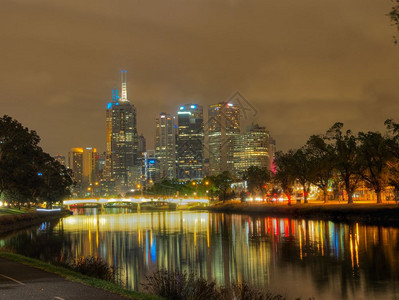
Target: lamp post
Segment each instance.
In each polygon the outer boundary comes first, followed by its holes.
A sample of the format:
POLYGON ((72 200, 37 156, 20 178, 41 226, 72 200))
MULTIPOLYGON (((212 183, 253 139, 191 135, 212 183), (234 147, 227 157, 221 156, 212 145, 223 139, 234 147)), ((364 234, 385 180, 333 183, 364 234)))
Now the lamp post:
POLYGON ((192 185, 196 187, 195 197, 196 195, 197 197, 198 186, 196 182, 194 181, 193 180, 192 185))

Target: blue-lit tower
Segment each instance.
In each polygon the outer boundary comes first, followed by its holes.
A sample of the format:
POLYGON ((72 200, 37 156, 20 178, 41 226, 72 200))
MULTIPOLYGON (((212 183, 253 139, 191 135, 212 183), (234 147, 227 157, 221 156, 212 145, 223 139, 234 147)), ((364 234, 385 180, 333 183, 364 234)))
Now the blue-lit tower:
POLYGON ((202 179, 203 175, 204 144, 203 107, 197 104, 188 104, 180 106, 180 107, 177 113, 178 117, 177 140, 177 177, 181 180, 195 180, 202 179))
POLYGON ((129 101, 127 97, 127 71, 121 71, 122 89, 121 98, 118 94, 118 90, 114 89, 112 92, 112 102, 107 104, 106 117, 106 151, 107 155, 106 160, 106 179, 114 181, 117 193, 124 193, 135 187, 136 183, 139 181, 140 171, 140 166, 138 162, 138 140, 136 114, 136 108, 129 101))

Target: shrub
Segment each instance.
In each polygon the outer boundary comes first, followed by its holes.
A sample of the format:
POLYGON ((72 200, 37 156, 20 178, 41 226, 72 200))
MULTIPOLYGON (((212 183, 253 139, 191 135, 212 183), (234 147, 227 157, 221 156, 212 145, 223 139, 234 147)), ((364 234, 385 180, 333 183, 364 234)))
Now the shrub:
POLYGON ((182 300, 188 299, 193 300, 198 300, 205 299, 209 300, 216 299, 221 299, 219 291, 216 288, 215 282, 208 282, 202 278, 195 278, 193 273, 188 274, 185 272, 181 272, 177 270, 171 272, 167 270, 162 269, 155 272, 150 276, 146 276, 147 283, 143 284, 144 289, 167 299, 182 300))
POLYGON ((83 257, 77 258, 74 262, 69 264, 70 268, 85 275, 91 276, 100 279, 114 282, 116 277, 116 272, 114 267, 108 265, 108 263, 99 257, 90 256, 88 257, 83 257))
POLYGON ((238 300, 287 300, 285 296, 271 293, 270 291, 263 291, 252 287, 246 283, 233 284, 231 288, 217 287, 215 281, 209 282, 202 278, 197 278, 193 273, 181 272, 177 270, 171 271, 163 269, 156 271, 150 276, 146 276, 147 283, 142 284, 144 289, 157 295, 167 299, 180 300, 200 300, 204 299, 209 300, 229 300, 233 299, 238 300))

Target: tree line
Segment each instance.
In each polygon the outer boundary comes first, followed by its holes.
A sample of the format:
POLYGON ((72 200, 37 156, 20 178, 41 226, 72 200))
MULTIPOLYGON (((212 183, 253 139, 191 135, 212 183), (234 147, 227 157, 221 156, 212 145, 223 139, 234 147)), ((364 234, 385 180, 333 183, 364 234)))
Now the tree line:
POLYGON ((328 201, 328 187, 332 184, 343 187, 347 195, 348 203, 353 203, 353 194, 361 183, 376 193, 378 203, 382 202, 382 194, 388 186, 399 188, 399 125, 390 119, 385 121, 386 130, 384 134, 377 132, 360 132, 356 135, 350 130, 344 130, 343 123, 336 123, 324 134, 311 136, 303 147, 285 152, 277 152, 275 157, 276 173, 274 178, 290 202, 294 184, 298 183, 303 187, 304 202, 307 203, 311 184, 317 186, 323 193, 324 202, 328 201))
POLYGON ((336 123, 323 134, 311 136, 304 146, 284 152, 280 151, 276 153, 274 162, 276 169, 272 174, 268 169, 251 166, 236 179, 231 173, 226 171, 216 175, 208 176, 199 181, 194 180, 183 182, 176 180, 163 180, 146 189, 144 193, 148 195, 197 196, 223 201, 240 197, 243 202, 250 196, 254 197, 258 195, 262 197, 283 194, 287 197, 290 204, 295 192, 294 187, 298 185, 302 186, 302 195, 305 203, 307 203, 311 186, 319 187, 325 203, 329 198, 329 188, 334 189, 336 198, 338 192, 345 191, 348 203, 353 203, 353 195, 361 184, 376 193, 378 203, 382 203, 382 194, 388 187, 392 187, 399 192, 399 125, 392 120, 385 121, 386 131, 382 133, 372 131, 355 134, 350 130, 344 130, 344 123, 336 123), (232 188, 232 183, 246 181, 246 190, 232 188))
POLYGON ((36 204, 46 202, 50 208, 54 202, 59 201, 70 195, 70 188, 73 184, 71 171, 48 154, 39 146, 40 138, 35 131, 30 130, 14 119, 4 114, 0 119, 0 196, 1 200, 15 206, 19 207, 23 205, 30 207, 31 203, 36 204))

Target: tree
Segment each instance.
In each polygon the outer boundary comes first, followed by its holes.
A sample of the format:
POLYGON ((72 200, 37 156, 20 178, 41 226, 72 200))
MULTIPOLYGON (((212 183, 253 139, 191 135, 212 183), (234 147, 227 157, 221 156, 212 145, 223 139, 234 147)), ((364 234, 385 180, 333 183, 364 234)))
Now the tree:
POLYGON ((49 154, 45 153, 39 145, 40 138, 35 131, 31 131, 15 120, 10 117, 5 115, 0 120, 0 194, 6 193, 8 199, 13 200, 19 207, 21 202, 26 202, 28 206, 38 198, 48 198, 50 202, 56 201, 69 194, 69 187, 72 183, 70 171, 53 159, 49 154), (48 196, 44 197, 44 191, 48 196))
POLYGON ((251 166, 244 172, 242 177, 246 182, 247 180, 248 190, 252 195, 253 196, 258 190, 261 194, 263 199, 265 192, 265 187, 271 180, 271 175, 269 171, 265 168, 265 169, 260 168, 256 166, 251 166))
POLYGON ((389 174, 389 184, 395 187, 395 192, 398 198, 399 188, 399 124, 395 123, 392 119, 389 119, 384 122, 387 128, 387 135, 389 151, 391 154, 391 158, 388 162, 389 174))
POLYGON ((293 153, 292 166, 292 170, 293 174, 301 185, 303 189, 304 203, 308 203, 308 197, 310 190, 312 171, 312 166, 311 161, 308 150, 306 146, 297 150, 293 153))
POLYGON ((323 197, 325 204, 328 200, 328 193, 327 191, 329 182, 333 176, 334 164, 334 148, 326 142, 325 137, 316 135, 312 135, 307 142, 306 147, 310 161, 310 179, 311 183, 317 186, 323 191, 323 197))
POLYGON ((41 187, 40 195, 41 199, 49 203, 48 207, 52 208, 52 204, 55 202, 62 201, 65 197, 70 195, 70 188, 73 184, 72 175, 72 171, 64 166, 54 159, 47 153, 43 153, 43 160, 44 162, 40 173, 43 178, 43 184, 41 187))
POLYGON ((326 138, 334 148, 334 162, 337 173, 340 179, 344 184, 345 190, 347 194, 349 204, 353 203, 353 194, 357 187, 362 176, 362 166, 359 162, 358 157, 358 146, 357 139, 349 129, 344 134, 342 131, 343 123, 336 123, 327 131, 326 138))
POLYGON ((223 202, 228 199, 228 195, 231 187, 231 185, 233 182, 233 177, 230 172, 226 171, 225 171, 213 177, 213 182, 217 190, 218 190, 218 194, 219 200, 222 200, 223 202))
POLYGON ((381 193, 389 184, 389 161, 392 161, 393 156, 390 150, 390 140, 377 132, 370 132, 366 133, 360 132, 358 136, 360 143, 358 151, 359 153, 358 157, 361 165, 363 166, 364 170, 361 174, 364 181, 366 182, 367 186, 374 190, 377 196, 377 203, 382 203, 381 193))
POLYGON ((274 177, 274 181, 280 185, 282 189, 284 194, 288 197, 288 205, 291 205, 291 196, 293 191, 292 187, 295 181, 295 177, 294 176, 291 168, 293 157, 293 151, 291 150, 286 153, 280 151, 276 152, 275 157, 276 173, 274 177))
MULTIPOLYGON (((396 26, 397 30, 399 30, 399 0, 394 0, 392 1, 396 2, 391 9, 391 10, 388 14, 394 26, 396 26)), ((397 43, 396 36, 395 38, 395 43, 397 43)))
POLYGON ((21 198, 29 202, 29 184, 35 177, 35 171, 37 162, 36 158, 41 149, 38 145, 40 139, 35 131, 31 131, 27 128, 22 126, 19 122, 6 115, 4 115, 0 120, 0 194, 5 192, 20 204, 21 198))

